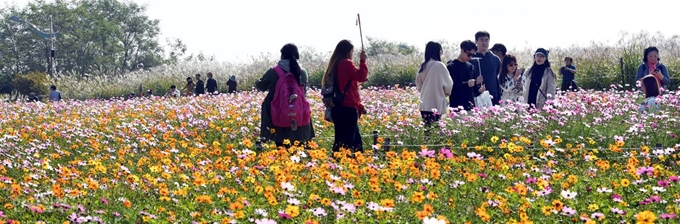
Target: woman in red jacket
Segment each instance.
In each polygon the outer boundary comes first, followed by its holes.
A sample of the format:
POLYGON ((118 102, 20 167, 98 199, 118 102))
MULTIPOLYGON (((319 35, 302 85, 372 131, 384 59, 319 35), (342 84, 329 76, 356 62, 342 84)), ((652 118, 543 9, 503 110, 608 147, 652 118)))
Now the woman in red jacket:
POLYGON ((354 46, 349 40, 342 40, 337 45, 332 55, 322 81, 322 86, 331 85, 335 85, 335 90, 345 94, 343 101, 338 105, 334 105, 331 110, 331 115, 334 125, 335 137, 332 151, 337 152, 341 147, 357 151, 363 152, 363 145, 358 125, 358 120, 361 114, 366 114, 364 107, 361 103, 359 92, 359 83, 367 81, 368 70, 366 62, 366 54, 363 50, 360 55, 360 64, 358 69, 352 60, 354 46))

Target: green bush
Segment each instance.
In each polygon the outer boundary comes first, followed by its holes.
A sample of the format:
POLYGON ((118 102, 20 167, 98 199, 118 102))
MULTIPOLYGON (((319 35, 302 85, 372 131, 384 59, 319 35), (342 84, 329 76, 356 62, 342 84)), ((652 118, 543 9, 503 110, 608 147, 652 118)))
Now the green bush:
POLYGON ((46 73, 38 72, 29 72, 28 74, 24 74, 16 75, 12 81, 13 89, 24 95, 28 95, 29 93, 33 92, 37 95, 44 95, 48 94, 50 82, 46 73))
POLYGON ((17 75, 9 73, 11 74, 1 74, 0 77, 0 94, 7 94, 11 93, 13 86, 12 79, 17 75))

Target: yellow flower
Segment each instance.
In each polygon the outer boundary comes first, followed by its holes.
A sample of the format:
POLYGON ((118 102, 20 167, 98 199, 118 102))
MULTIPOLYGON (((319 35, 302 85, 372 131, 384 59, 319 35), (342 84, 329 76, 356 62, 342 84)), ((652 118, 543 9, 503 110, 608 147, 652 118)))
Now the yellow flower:
POLYGON ((548 216, 552 214, 553 212, 553 207, 551 206, 545 206, 543 207, 542 208, 542 213, 546 216, 548 216))
POLYGON ((657 219, 654 213, 646 210, 647 211, 643 211, 637 214, 636 219, 638 224, 652 224, 657 219))
POLYGON ((492 136, 494 137, 491 137, 491 141, 492 143, 496 143, 499 139, 500 138, 496 136, 492 136))
POLYGON ((411 199, 413 202, 417 202, 418 203, 422 202, 425 198, 425 196, 423 192, 414 192, 414 193, 411 199))
POLYGON ((621 182, 621 186, 626 187, 628 187, 630 184, 630 180, 626 179, 622 179, 621 182))
POLYGON ((588 209, 591 211, 595 211, 599 209, 599 206, 596 204, 592 204, 588 206, 588 209))
POLYGON ((285 210, 286 214, 287 214, 294 218, 300 215, 299 207, 297 206, 288 205, 286 209, 285 210))

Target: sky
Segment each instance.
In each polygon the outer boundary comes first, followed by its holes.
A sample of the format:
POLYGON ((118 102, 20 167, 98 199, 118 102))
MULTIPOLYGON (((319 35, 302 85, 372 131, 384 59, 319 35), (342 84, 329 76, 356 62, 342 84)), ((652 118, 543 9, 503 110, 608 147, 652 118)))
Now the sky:
MULTIPOLYGON (((160 19, 161 43, 165 43, 165 38, 179 38, 187 45, 189 54, 201 52, 207 55, 214 55, 217 61, 242 61, 266 52, 276 55, 284 44, 291 42, 299 46, 310 47, 322 52, 332 51, 339 40, 349 39, 357 46, 361 45, 359 30, 355 23, 357 13, 360 13, 364 38, 368 36, 387 40, 409 43, 422 49, 429 40, 445 40, 455 44, 467 39, 474 40, 475 31, 485 30, 491 33, 491 44, 503 42, 509 49, 565 47, 576 45, 586 45, 592 42, 617 42, 622 31, 636 33, 644 30, 652 33, 661 32, 668 36, 680 34, 680 26, 675 25, 677 4, 672 0, 657 0, 651 5, 631 0, 570 0, 566 1, 544 0, 481 0, 471 1, 449 0, 347 0, 338 1, 316 0, 130 0, 148 6, 147 14, 151 19, 160 19)), ((0 0, 0 4, 8 3, 26 4, 32 0, 0 0)))

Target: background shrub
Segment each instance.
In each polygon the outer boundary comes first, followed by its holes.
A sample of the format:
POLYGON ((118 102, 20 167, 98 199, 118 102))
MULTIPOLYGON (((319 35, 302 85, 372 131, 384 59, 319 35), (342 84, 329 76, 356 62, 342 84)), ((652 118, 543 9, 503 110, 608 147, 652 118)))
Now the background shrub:
MULTIPOLYGON (((123 96, 136 91, 139 84, 143 85, 144 90, 151 89, 158 95, 165 94, 172 84, 182 87, 187 76, 193 76, 197 73, 205 74, 209 71, 215 75, 221 92, 226 92, 226 82, 230 75, 236 75, 239 83, 238 90, 251 90, 255 81, 278 61, 280 55, 262 54, 257 57, 252 57, 249 62, 241 63, 204 61, 184 61, 171 65, 163 65, 145 70, 134 71, 123 75, 113 75, 105 73, 96 73, 85 76, 81 74, 63 74, 56 80, 64 98, 107 98, 123 96)), ((609 88, 613 83, 623 89, 631 89, 635 87, 635 75, 637 68, 641 63, 643 49, 649 46, 659 47, 662 61, 668 68, 671 76, 671 89, 677 89, 679 84, 680 60, 680 36, 666 37, 660 34, 642 32, 634 34, 622 33, 619 41, 612 44, 594 43, 585 47, 575 46, 560 48, 552 48, 542 45, 550 51, 550 59, 556 72, 562 66, 564 57, 571 56, 579 71, 575 79, 581 88, 598 90, 609 88)), ((368 38, 366 49, 371 52, 368 59, 370 74, 365 86, 409 85, 413 83, 418 67, 422 62, 424 43, 420 46, 411 46, 401 43, 368 38)), ((319 52, 312 48, 301 47, 301 65, 309 71, 311 87, 319 87, 331 52, 319 52)), ((509 49, 509 53, 517 55, 521 67, 530 67, 534 49, 509 49)), ((444 62, 457 57, 459 41, 450 41, 436 40, 444 46, 444 62)), ((358 62, 358 50, 354 59, 358 62)))
POLYGON ((38 96, 42 95, 46 95, 49 91, 50 82, 46 73, 36 72, 29 72, 28 74, 24 74, 16 75, 12 80, 13 89, 20 93, 20 94, 27 95, 31 92, 33 92, 38 96))

